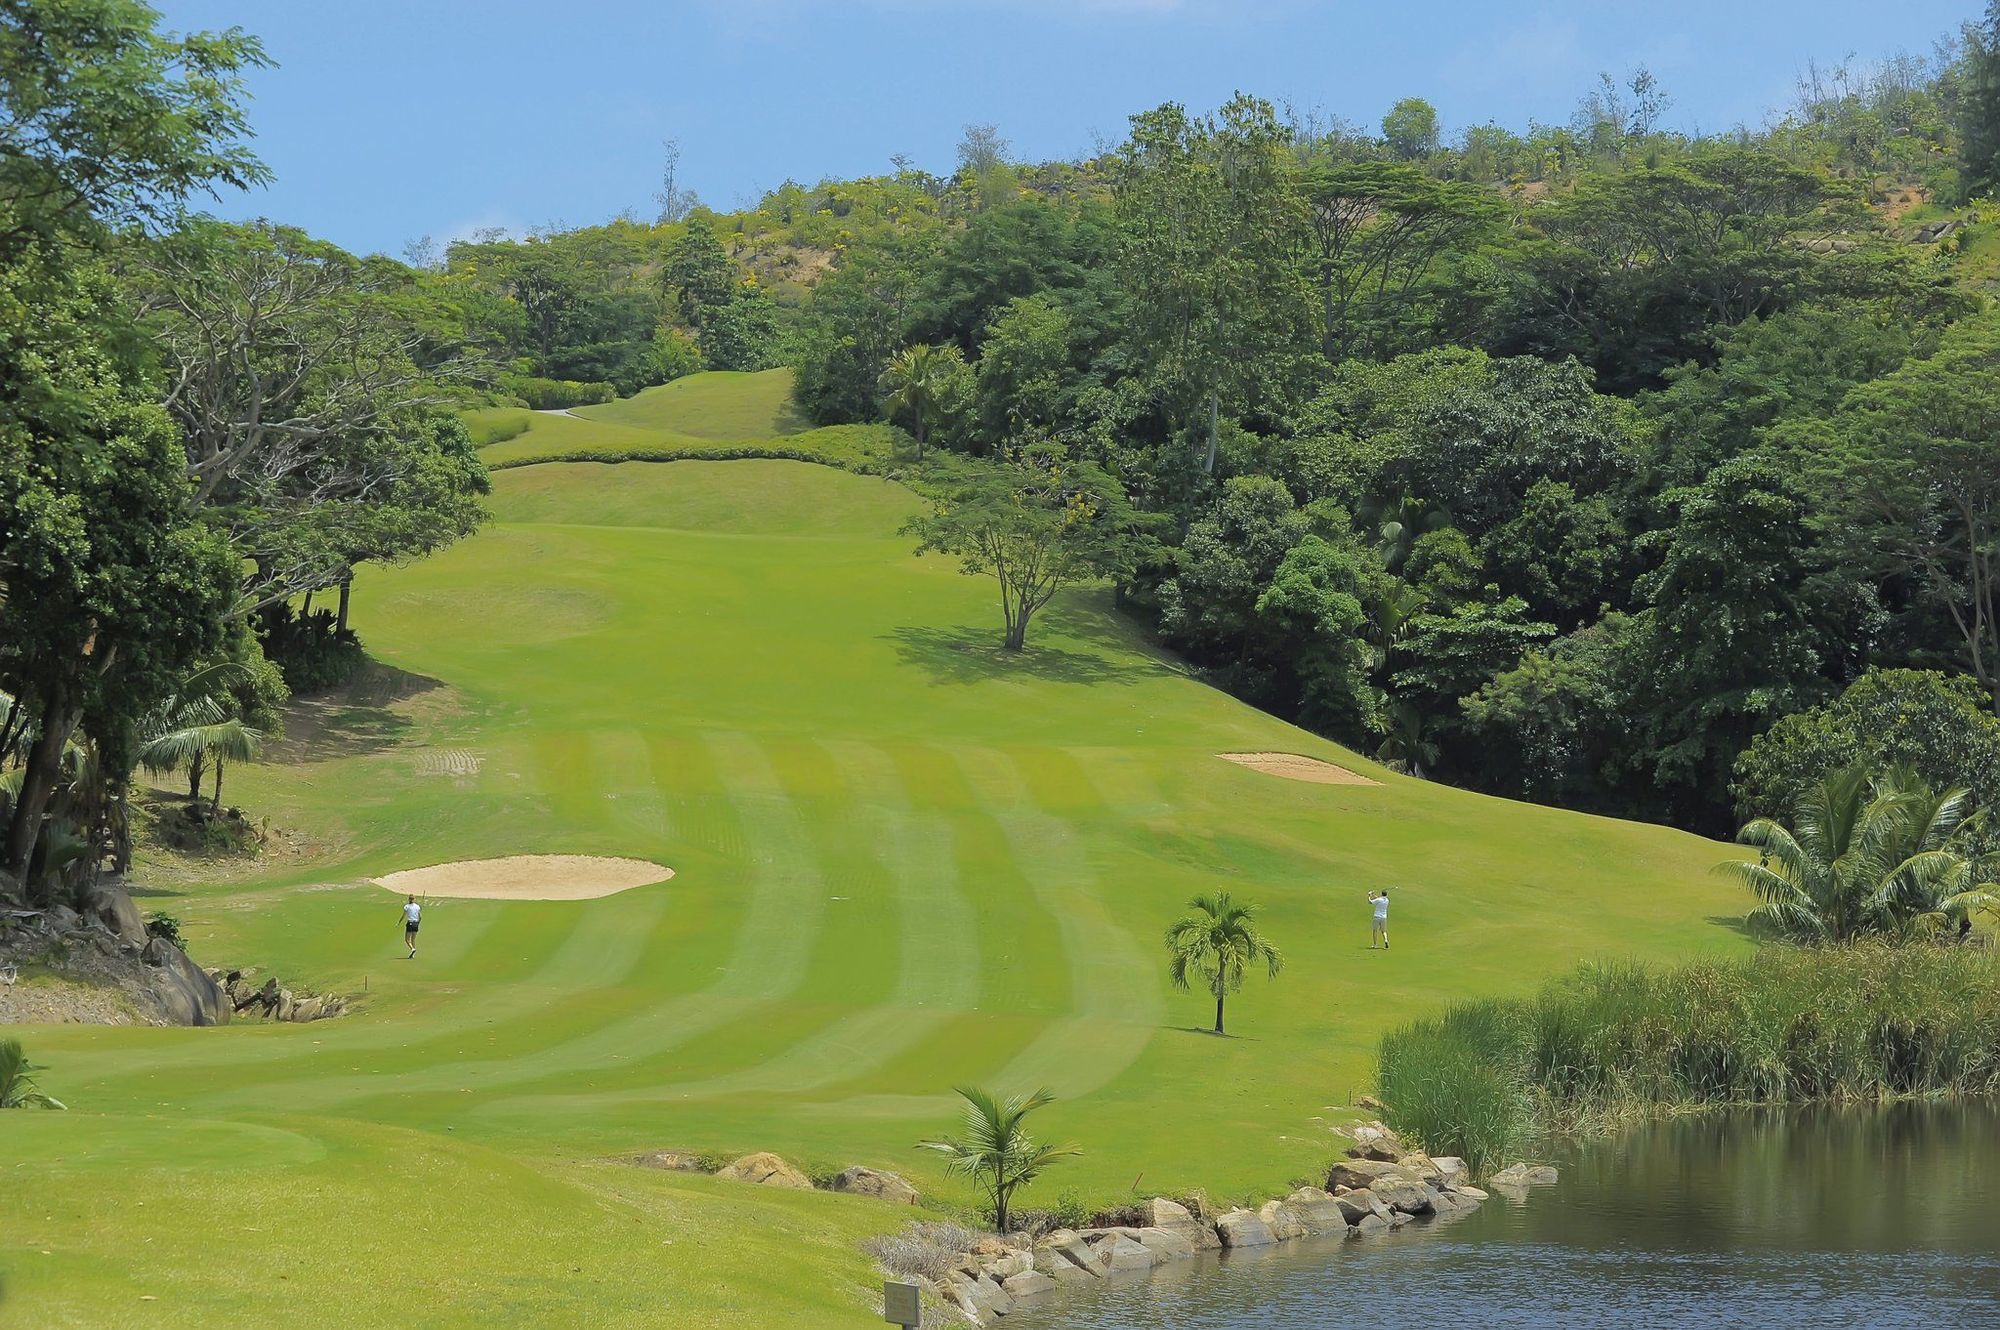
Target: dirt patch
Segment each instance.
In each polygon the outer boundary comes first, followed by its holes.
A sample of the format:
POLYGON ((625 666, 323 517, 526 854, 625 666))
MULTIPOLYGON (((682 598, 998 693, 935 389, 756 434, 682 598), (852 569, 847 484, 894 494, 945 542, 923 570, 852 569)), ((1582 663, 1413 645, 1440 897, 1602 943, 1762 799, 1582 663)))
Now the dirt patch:
POLYGON ((1380 782, 1331 763, 1302 755, 1278 752, 1218 753, 1223 759, 1262 773, 1303 782, 1332 785, 1378 786, 1380 782))
POLYGON ((649 861, 581 855, 534 855, 456 862, 393 873, 371 880, 377 885, 400 894, 453 898, 560 901, 595 899, 671 879, 673 870, 649 861))

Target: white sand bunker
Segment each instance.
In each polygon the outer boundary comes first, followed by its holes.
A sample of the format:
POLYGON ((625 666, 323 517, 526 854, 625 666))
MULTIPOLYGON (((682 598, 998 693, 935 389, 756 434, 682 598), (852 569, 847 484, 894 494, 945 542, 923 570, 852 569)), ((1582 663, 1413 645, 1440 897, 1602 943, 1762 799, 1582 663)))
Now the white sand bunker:
POLYGON ((1376 786, 1380 782, 1328 762, 1302 755, 1278 752, 1218 753, 1221 758, 1256 771, 1288 779, 1318 784, 1376 786))
POLYGON ((456 898, 557 901, 594 899, 672 879, 673 870, 649 861, 581 855, 529 855, 450 863, 392 873, 371 881, 391 891, 409 895, 456 898))

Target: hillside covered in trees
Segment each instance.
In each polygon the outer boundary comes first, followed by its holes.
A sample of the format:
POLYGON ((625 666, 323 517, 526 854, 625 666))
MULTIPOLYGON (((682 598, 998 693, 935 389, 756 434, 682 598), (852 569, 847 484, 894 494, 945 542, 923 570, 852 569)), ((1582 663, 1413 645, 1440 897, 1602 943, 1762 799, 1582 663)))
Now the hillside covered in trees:
MULTIPOLYGON (((744 213, 713 213, 667 176, 659 219, 418 249, 419 284, 463 341, 505 365, 497 384, 538 406, 586 401, 707 368, 795 367, 797 407, 816 424, 892 420, 929 447, 1005 464, 1053 454, 1102 468, 1157 525, 1161 545, 1122 579, 1122 603, 1216 682, 1269 709, 1423 775, 1521 797, 1714 829, 1759 807, 1774 785, 1745 751, 1782 716, 1849 730, 1826 741, 1843 754, 1876 743, 1835 700, 1859 678, 1918 713, 1966 717, 1982 753, 2000 754, 2000 604, 1991 581, 2000 438, 2000 214, 1991 200, 2000 166, 2000 12, 1921 57, 1809 74, 1793 106, 1765 128, 1694 139, 1662 128, 1670 96, 1643 70, 1588 92, 1568 125, 1471 128, 1445 143, 1434 110, 1410 98, 1369 131, 1240 96, 1211 115, 1168 104, 1133 117, 1128 139, 1085 161, 1019 164, 993 127, 968 128, 956 172, 784 186, 744 213)), ((1972 780, 1942 734, 1905 733, 1883 755, 1972 780)))
POLYGON ((251 37, 163 38, 142 5, 90 0, 47 31, 0 27, 30 79, 8 84, 22 135, 0 180, 0 299, 62 317, 11 320, 0 351, 33 391, 9 408, 9 449, 45 434, 77 442, 14 468, 0 500, 0 729, 7 872, 19 880, 129 851, 122 783, 141 760, 200 780, 253 753, 286 689, 323 687, 360 658, 345 616, 355 566, 423 556, 473 530, 488 480, 461 413, 490 404, 556 409, 613 399, 704 369, 790 368, 801 421, 899 425, 909 446, 892 465, 923 489, 974 493, 1118 515, 1134 534, 1086 562, 1118 582, 1120 605, 1219 686, 1408 772, 1498 793, 1716 831, 1858 755, 1902 762, 2000 801, 2000 312, 2000 6, 1926 56, 1813 73, 1766 127, 1695 138, 1665 128, 1669 94, 1643 69, 1588 91, 1569 124, 1442 132, 1434 109, 1412 97, 1367 129, 1240 95, 1210 114, 1168 104, 1133 115, 1126 138, 1081 161, 1020 163, 993 126, 968 126, 949 176, 898 159, 885 176, 782 187, 737 213, 703 207, 667 159, 656 216, 523 236, 490 233, 359 259, 291 228, 191 216, 186 201, 264 178, 244 141, 238 79, 265 58, 251 37), (121 140, 135 97, 157 111, 158 143, 121 140), (81 558, 72 527, 89 494, 101 539, 81 558))

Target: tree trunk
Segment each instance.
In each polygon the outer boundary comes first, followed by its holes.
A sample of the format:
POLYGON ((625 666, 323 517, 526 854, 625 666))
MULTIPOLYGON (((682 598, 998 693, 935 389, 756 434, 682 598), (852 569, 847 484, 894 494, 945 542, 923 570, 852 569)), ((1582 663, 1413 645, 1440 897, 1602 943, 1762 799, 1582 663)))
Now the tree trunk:
POLYGON ((995 1224, 997 1232, 1003 1236, 1008 1232, 1009 1210, 1009 1196, 1006 1190, 995 1187, 995 1224))
POLYGON ((351 581, 351 573, 342 579, 340 583, 336 626, 335 631, 336 637, 344 636, 347 631, 349 612, 351 581))
POLYGON ((198 803, 200 796, 200 789, 205 767, 204 757, 198 753, 190 764, 189 773, 189 800, 190 804, 198 803))
POLYGON ((1022 618, 1009 623, 1004 641, 1004 649, 1017 652, 1023 650, 1025 645, 1026 619, 1022 618))
POLYGON ((63 749, 80 718, 80 708, 66 704, 58 698, 45 698, 42 710, 43 729, 29 753, 0 862, 0 867, 26 886, 27 873, 41 835, 44 813, 59 779, 63 749))
POLYGON ((1224 995, 1218 991, 1216 998, 1216 1012, 1213 1033, 1220 1035, 1224 1034, 1224 995))
POLYGON ((1219 406, 1218 394, 1212 393, 1210 400, 1210 413, 1208 442, 1203 467, 1203 473, 1208 476, 1213 474, 1218 455, 1219 406))
POLYGON ((223 783, 224 760, 219 754, 215 760, 213 795, 211 803, 211 816, 219 813, 221 792, 223 783))
POLYGON ((312 602, 315 591, 309 589, 305 594, 300 613, 300 619, 306 619, 311 615, 312 602))

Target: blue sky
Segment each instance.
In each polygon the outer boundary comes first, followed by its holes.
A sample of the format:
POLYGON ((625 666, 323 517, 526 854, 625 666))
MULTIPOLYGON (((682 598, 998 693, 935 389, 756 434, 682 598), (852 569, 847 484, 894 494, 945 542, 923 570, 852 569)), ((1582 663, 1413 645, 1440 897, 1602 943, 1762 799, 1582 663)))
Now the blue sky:
POLYGON ((681 141, 683 181, 720 209, 747 204, 777 183, 881 172, 899 151, 931 170, 948 171, 964 123, 994 122, 1022 158, 1069 157, 1120 137, 1129 114, 1170 99, 1210 108, 1240 89, 1372 125, 1396 98, 1418 94, 1438 105, 1448 132, 1473 122, 1564 121, 1598 73, 1648 65, 1674 98, 1670 121, 1710 130, 1765 120, 1808 66, 1922 50, 1983 8, 1978 0, 1552 0, 1534 5, 1457 0, 725 0, 154 0, 173 29, 240 26, 261 36, 278 66, 252 80, 259 152, 278 177, 267 190, 223 199, 216 212, 293 222, 355 250, 397 252, 415 236, 602 221, 630 208, 650 217, 662 138, 681 141))

